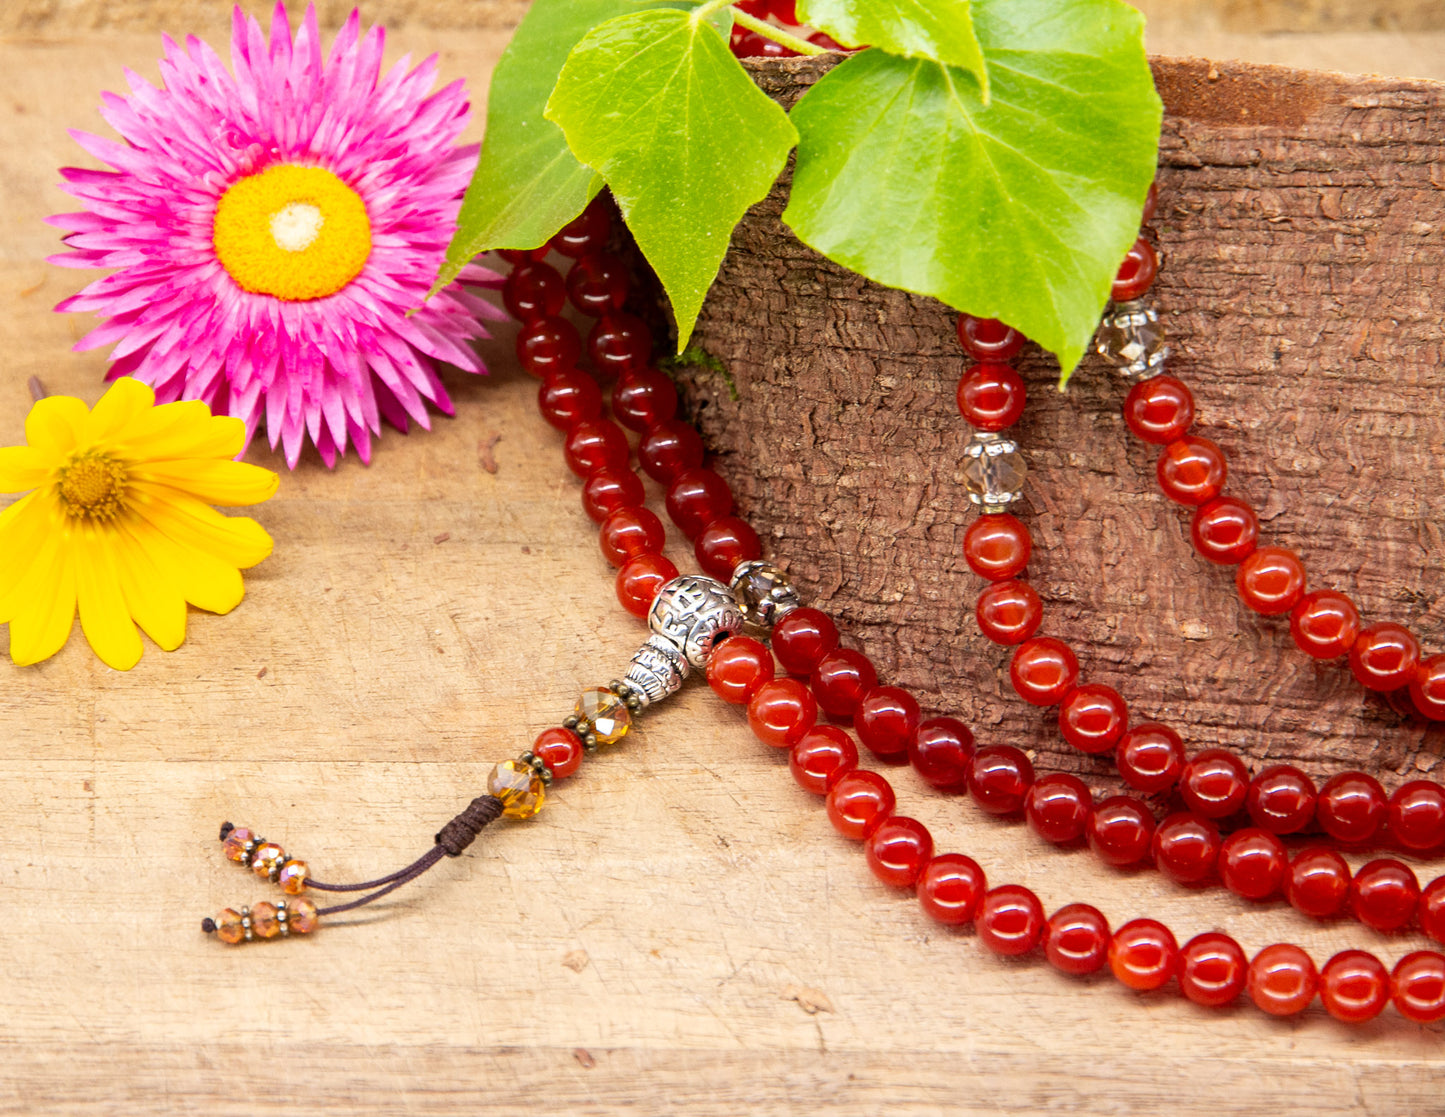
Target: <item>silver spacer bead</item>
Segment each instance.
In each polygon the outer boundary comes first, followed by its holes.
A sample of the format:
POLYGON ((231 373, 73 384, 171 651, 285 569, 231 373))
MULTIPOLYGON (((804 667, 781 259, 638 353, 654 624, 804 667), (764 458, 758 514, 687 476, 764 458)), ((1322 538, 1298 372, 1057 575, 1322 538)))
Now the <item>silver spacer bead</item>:
POLYGON ((738 565, 731 578, 730 586, 746 623, 762 629, 770 629, 786 614, 801 605, 799 592, 778 568, 763 560, 748 560, 738 565))
POLYGON ((690 672, 691 664, 675 644, 666 637, 653 634, 634 654, 625 679, 633 693, 639 696, 642 709, 676 692, 690 672))
POLYGON ((1020 499, 1027 474, 1027 465, 1017 443, 997 432, 974 431, 963 451, 962 478, 970 501, 984 512, 991 514, 1003 512, 1020 499))
POLYGON ((1141 298, 1110 305, 1103 316, 1095 338, 1095 351, 1124 378, 1133 381, 1148 379, 1163 372, 1163 367, 1171 351, 1167 341, 1167 333, 1154 306, 1141 298))
POLYGON ((718 643, 743 629, 743 617, 729 587, 713 579, 698 575, 685 575, 666 583, 659 591, 648 614, 648 624, 654 634, 672 643, 694 668, 704 666, 712 650, 718 643))
POLYGON ((290 932, 288 910, 285 901, 279 901, 276 906, 276 916, 281 937, 289 937, 290 932))

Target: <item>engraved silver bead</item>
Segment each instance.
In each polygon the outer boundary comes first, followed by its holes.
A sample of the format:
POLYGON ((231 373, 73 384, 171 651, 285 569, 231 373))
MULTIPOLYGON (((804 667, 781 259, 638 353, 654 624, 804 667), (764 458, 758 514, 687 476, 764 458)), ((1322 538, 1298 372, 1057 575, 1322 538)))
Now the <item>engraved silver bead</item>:
POLYGON ((963 451, 962 477, 970 501, 987 513, 1003 512, 1021 497, 1027 473, 1027 465, 1017 443, 996 432, 975 431, 963 451))
POLYGON ((770 629, 786 614, 801 605, 799 592, 778 568, 762 560, 749 560, 737 565, 730 582, 734 597, 746 622, 759 628, 770 629))
POLYGON ((678 690, 692 669, 688 660, 675 644, 666 637, 653 634, 634 654, 625 678, 634 693, 638 694, 644 707, 665 698, 678 690))
POLYGON ((702 667, 716 644, 743 628, 743 616, 729 587, 713 579, 698 575, 684 575, 665 584, 659 591, 648 614, 648 623, 653 633, 668 640, 680 650, 693 667, 702 667))
POLYGON ((1166 330, 1159 320, 1157 310, 1144 300, 1131 300, 1111 305, 1103 317, 1095 338, 1095 350, 1126 379, 1135 381, 1147 379, 1162 372, 1164 363, 1170 354, 1166 330))

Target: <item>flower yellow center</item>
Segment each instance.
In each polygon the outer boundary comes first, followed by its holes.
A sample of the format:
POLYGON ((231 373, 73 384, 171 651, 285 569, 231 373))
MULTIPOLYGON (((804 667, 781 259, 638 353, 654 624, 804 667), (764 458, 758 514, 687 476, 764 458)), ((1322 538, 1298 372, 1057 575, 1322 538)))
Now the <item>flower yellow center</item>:
POLYGON ((127 471, 121 463, 97 450, 75 453, 59 471, 59 498, 64 511, 73 519, 112 520, 125 509, 127 471))
POLYGON ((239 286, 253 293, 270 295, 288 302, 324 298, 343 289, 362 271, 371 251, 371 226, 362 198, 334 174, 321 168, 281 164, 237 181, 221 196, 213 226, 213 244, 220 262, 239 286))

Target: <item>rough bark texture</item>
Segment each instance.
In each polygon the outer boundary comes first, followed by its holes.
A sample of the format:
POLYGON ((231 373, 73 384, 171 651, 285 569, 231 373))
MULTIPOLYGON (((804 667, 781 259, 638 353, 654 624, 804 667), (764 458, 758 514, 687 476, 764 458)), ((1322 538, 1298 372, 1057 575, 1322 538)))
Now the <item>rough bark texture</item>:
MULTIPOLYGON (((1311 585, 1348 592, 1367 618, 1406 622, 1430 652, 1445 651, 1445 375, 1435 294, 1445 262, 1445 86, 1234 64, 1158 60, 1155 75, 1166 105, 1155 229, 1166 262, 1154 293, 1174 340, 1172 370, 1195 390, 1201 433, 1221 443, 1230 458, 1229 489, 1259 509, 1267 542, 1296 549, 1307 561, 1311 585)), ((703 313, 696 341, 725 363, 739 387, 736 401, 716 373, 689 369, 685 394, 744 509, 811 599, 834 613, 886 678, 918 690, 927 710, 965 717, 983 742, 1010 742, 1037 752, 1040 763, 1114 780, 1112 763, 1080 756, 1060 741, 1053 712, 1023 706, 1007 683, 1008 654, 980 636, 971 612, 980 584, 960 554, 970 512, 957 466, 969 432, 953 401, 964 360, 948 307, 864 281, 802 246, 780 223, 788 176, 744 220, 703 313)), ((1238 601, 1231 568, 1214 567, 1192 553, 1187 513, 1162 498, 1155 481, 1155 452, 1129 436, 1118 411, 1125 389, 1097 357, 1087 358, 1065 395, 1054 390, 1058 367, 1031 348, 1020 361, 1031 404, 1016 433, 1032 464, 1023 512, 1036 540, 1029 575, 1046 602, 1045 629, 1076 647, 1086 677, 1121 689, 1136 721, 1160 720, 1178 727, 1191 749, 1226 744, 1257 760, 1293 760, 1318 778, 1354 765, 1380 772, 1388 787, 1437 763, 1445 732, 1409 715, 1406 701, 1364 693, 1342 661, 1317 664, 1295 649, 1284 620, 1255 616, 1238 601)), ((822 73, 827 63, 792 59, 758 66, 762 86, 786 103, 822 73)))

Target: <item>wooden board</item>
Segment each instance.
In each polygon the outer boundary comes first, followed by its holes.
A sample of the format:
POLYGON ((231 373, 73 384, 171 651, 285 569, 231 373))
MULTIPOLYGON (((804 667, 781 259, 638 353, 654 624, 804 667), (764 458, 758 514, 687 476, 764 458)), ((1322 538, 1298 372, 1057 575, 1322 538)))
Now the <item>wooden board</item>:
MULTIPOLYGON (((506 335, 485 348, 493 376, 449 378, 459 413, 428 432, 383 437, 370 470, 350 461, 329 473, 310 454, 257 515, 277 539, 277 553, 248 577, 248 599, 228 618, 192 613, 186 645, 121 675, 101 666, 77 634, 55 660, 25 671, 0 660, 0 943, 0 1113, 63 1114, 819 1113, 1438 1114, 1442 1032, 1387 1017, 1351 1030, 1315 1010, 1293 1022, 1270 1021, 1248 1007, 1206 1012, 1169 995, 1135 997, 1105 979, 1065 980, 1040 962, 992 958, 969 933, 939 930, 908 897, 879 885, 774 753, 753 741, 740 715, 695 686, 554 795, 537 821, 489 830, 472 852, 375 909, 304 941, 228 950, 198 932, 199 917, 267 891, 220 855, 214 832, 222 818, 256 826, 331 877, 383 873, 415 856, 500 760, 568 710, 579 688, 615 676, 641 632, 613 603, 610 578, 552 432, 535 419, 535 384, 514 368, 506 335)), ((101 394, 102 356, 67 352, 88 323, 48 310, 85 278, 44 264, 57 240, 40 218, 71 206, 53 187, 56 166, 80 161, 63 128, 95 128, 99 90, 121 86, 121 64, 154 75, 155 35, 108 32, 0 45, 8 95, 0 101, 0 348, 0 445, 20 441, 29 375, 93 402, 101 394)), ((941 847, 971 851, 993 877, 1033 886, 1049 906, 1089 898, 1117 922, 1147 911, 1186 935, 1220 926, 1250 949, 1291 937, 1322 957, 1349 943, 1393 957, 1419 945, 1175 888, 1153 875, 1106 872, 1085 852, 1060 853, 896 771, 903 808, 932 827, 941 847)), ((444 78, 467 75, 477 96, 504 40, 498 34, 395 35, 396 51, 443 45, 444 78)))

